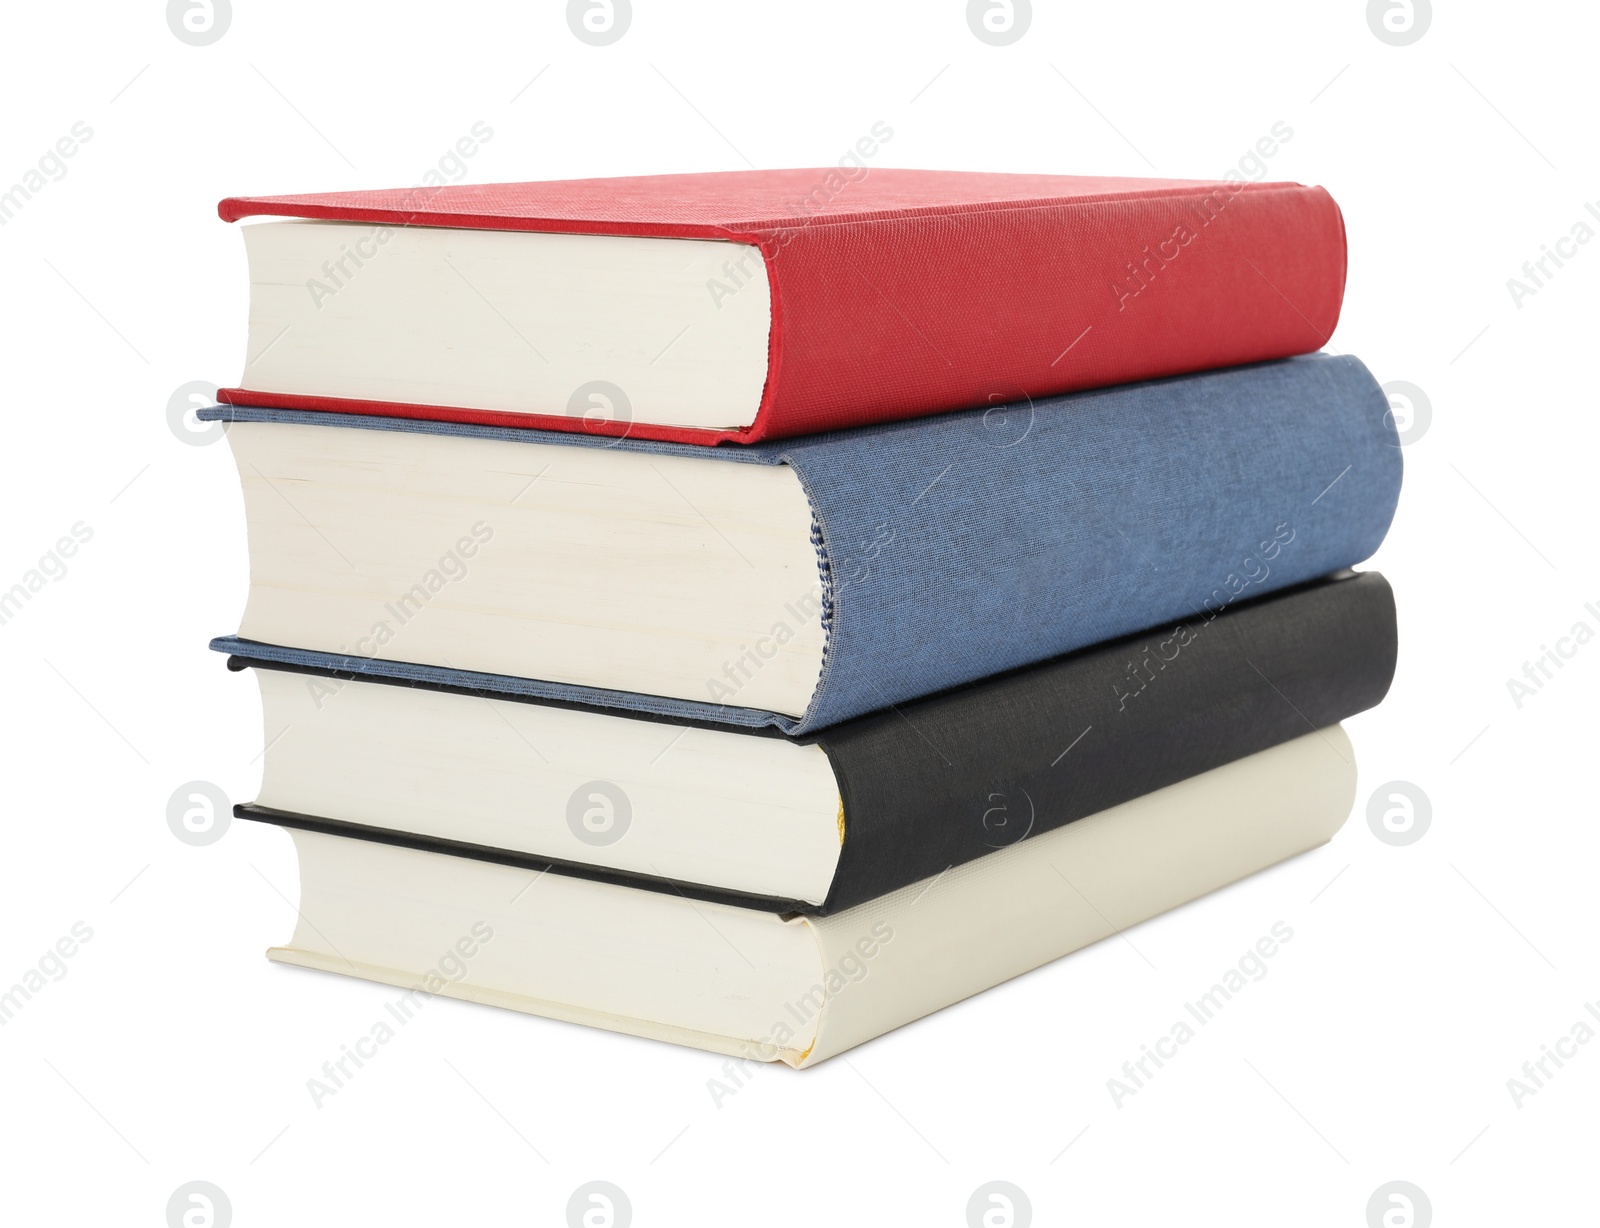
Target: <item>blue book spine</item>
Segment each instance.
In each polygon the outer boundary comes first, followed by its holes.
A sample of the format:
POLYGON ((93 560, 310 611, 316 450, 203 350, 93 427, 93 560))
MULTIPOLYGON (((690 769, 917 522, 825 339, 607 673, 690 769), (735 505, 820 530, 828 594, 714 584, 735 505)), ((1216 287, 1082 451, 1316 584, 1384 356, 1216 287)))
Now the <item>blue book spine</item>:
POLYGON ((791 442, 783 451, 811 496, 831 576, 831 625, 824 676, 799 729, 811 729, 1167 622, 1209 617, 1231 604, 1350 567, 1370 556, 1382 542, 1396 510, 1402 475, 1401 450, 1387 399, 1359 359, 1321 354, 791 442))

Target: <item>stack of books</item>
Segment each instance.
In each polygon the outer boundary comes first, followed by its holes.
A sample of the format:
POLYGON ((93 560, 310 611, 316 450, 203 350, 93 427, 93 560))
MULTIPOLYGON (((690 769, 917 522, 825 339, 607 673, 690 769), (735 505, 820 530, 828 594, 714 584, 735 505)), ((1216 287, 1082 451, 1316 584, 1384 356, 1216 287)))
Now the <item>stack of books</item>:
POLYGON ((300 924, 272 959, 741 1056, 807 1066, 1330 839, 1350 812, 1356 767, 1340 721, 1381 701, 1396 665, 1395 609, 1383 577, 1349 571, 1383 541, 1401 488, 1400 443, 1385 396, 1358 359, 1319 352, 1337 322, 1347 266, 1341 215, 1326 191, 1291 184, 1109 179, 829 168, 225 200, 224 219, 249 217, 250 337, 244 380, 200 416, 224 421, 245 490, 252 584, 239 633, 212 644, 260 682, 267 742, 260 796, 235 814, 286 828, 299 851, 300 924))

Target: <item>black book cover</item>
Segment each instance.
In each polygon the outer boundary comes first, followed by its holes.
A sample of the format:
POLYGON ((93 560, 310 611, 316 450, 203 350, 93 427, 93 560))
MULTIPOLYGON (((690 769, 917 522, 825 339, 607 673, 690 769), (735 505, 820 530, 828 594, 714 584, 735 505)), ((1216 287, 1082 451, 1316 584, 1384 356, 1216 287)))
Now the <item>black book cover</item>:
MULTIPOLYGON (((845 836, 832 888, 821 906, 729 891, 245 804, 234 808, 238 817, 510 864, 765 910, 825 915, 850 908, 1043 832, 1342 721, 1381 702, 1391 682, 1397 658, 1396 612, 1391 587, 1379 573, 1343 574, 1156 629, 888 709, 790 740, 820 745, 830 758, 844 804, 845 836)), ((235 654, 229 668, 269 668, 528 702, 550 702, 469 686, 456 687, 266 661, 235 654)), ((684 723, 631 711, 589 708, 619 717, 684 723)), ((784 737, 774 730, 715 725, 748 736, 784 737)))
POLYGON ((844 800, 846 840, 831 892, 818 914, 842 910, 1026 838, 1339 722, 1381 702, 1392 680, 1398 650, 1393 590, 1379 573, 1347 574, 1229 608, 1208 619, 1205 615, 843 724, 816 735, 833 762, 844 800))

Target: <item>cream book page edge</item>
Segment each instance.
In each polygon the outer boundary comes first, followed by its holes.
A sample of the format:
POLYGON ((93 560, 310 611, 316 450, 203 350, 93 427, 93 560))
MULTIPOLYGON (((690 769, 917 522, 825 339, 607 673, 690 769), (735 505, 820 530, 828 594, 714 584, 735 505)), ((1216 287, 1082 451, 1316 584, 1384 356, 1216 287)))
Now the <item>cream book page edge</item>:
MULTIPOLYGON (((1323 843, 1342 827, 1354 799, 1356 772, 1352 747, 1336 725, 1079 821, 832 918, 794 918, 786 926, 804 927, 815 944, 815 983, 786 1002, 773 1002, 774 1025, 758 1037, 722 1035, 461 981, 446 981, 429 992, 754 1060, 784 1062, 799 1069, 813 1064, 1323 843)), ((275 961, 417 989, 421 974, 357 961, 302 945, 270 949, 275 961)))

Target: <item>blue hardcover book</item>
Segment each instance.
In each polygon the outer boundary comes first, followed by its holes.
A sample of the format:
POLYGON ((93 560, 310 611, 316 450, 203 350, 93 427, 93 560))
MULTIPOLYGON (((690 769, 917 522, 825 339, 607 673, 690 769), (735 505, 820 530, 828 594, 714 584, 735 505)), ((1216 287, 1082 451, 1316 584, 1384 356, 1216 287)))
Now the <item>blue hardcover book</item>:
MULTIPOLYGON (((703 447, 423 421, 228 407, 201 413, 226 422, 244 486, 251 551, 251 593, 239 633, 212 646, 257 661, 394 678, 798 734, 1168 622, 1204 620, 1237 603, 1362 562, 1384 539, 1402 484, 1399 443, 1386 398, 1358 359, 1318 355, 749 447, 703 447)), ((1128 688, 1141 688, 1147 666, 1130 661, 1128 688)))

